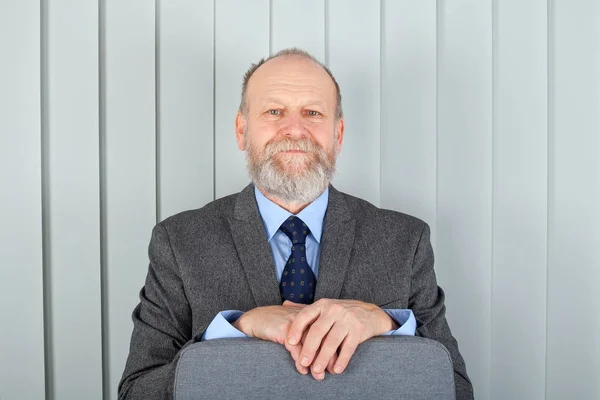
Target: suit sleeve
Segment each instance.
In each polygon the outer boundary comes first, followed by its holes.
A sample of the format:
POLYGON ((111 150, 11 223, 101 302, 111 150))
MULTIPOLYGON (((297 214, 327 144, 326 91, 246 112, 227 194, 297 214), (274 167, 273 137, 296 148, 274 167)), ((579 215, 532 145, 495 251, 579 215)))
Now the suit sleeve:
POLYGON ((132 316, 134 326, 130 346, 130 350, 123 375, 118 387, 118 399, 137 400, 167 399, 173 397, 173 388, 176 365, 182 349, 193 342, 191 335, 192 327, 192 317, 190 307, 185 294, 177 263, 169 241, 168 233, 161 224, 157 224, 153 230, 148 252, 150 262, 145 284, 140 293, 140 302, 134 310, 132 316))
POLYGON ((456 389, 456 400, 462 400, 473 399, 473 388, 467 374, 464 360, 459 351, 458 344, 451 332, 445 317, 444 292, 437 284, 434 269, 434 257, 430 239, 430 227, 425 223, 414 258, 411 282, 411 292, 409 302, 409 307, 413 312, 417 321, 417 336, 429 338, 443 344, 449 352, 453 363, 456 389))

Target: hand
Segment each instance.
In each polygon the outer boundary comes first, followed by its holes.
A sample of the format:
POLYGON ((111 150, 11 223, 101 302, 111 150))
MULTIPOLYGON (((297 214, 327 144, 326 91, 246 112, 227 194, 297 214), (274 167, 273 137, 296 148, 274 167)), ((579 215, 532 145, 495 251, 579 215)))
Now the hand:
POLYGON ((373 337, 398 328, 397 324, 381 309, 375 305, 354 300, 321 299, 299 310, 290 327, 285 345, 295 361, 297 370, 303 374, 308 373, 308 366, 313 377, 318 380, 324 379, 325 368, 331 373, 339 374, 345 369, 359 344, 373 337))
POLYGON ((258 307, 245 313, 231 325, 248 336, 275 342, 283 345, 288 334, 288 330, 296 316, 306 305, 286 301, 280 306, 272 306, 258 307))

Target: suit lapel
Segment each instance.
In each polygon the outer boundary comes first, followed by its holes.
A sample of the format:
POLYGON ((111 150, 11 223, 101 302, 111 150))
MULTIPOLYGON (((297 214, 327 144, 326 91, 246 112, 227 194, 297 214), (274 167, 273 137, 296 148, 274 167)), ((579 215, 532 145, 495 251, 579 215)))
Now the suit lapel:
POLYGON ((263 222, 260 216, 254 193, 254 186, 250 183, 237 197, 233 217, 230 221, 231 233, 248 282, 257 307, 270 305, 281 304, 281 296, 275 271, 275 267, 270 248, 267 240, 263 222))
POLYGON ((315 293, 315 300, 322 298, 339 298, 347 272, 352 247, 354 242, 356 222, 351 215, 343 195, 330 185, 328 206, 326 213, 322 239, 319 271, 315 293))

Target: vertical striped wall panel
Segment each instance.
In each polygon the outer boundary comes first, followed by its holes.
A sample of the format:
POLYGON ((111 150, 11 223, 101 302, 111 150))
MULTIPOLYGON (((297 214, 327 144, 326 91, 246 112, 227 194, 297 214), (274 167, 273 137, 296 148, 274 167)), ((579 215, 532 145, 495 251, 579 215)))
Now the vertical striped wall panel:
POLYGON ((42 230, 41 86, 40 71, 41 56, 40 29, 41 13, 39 1, 23 0, 0 12, 0 46, 3 60, 0 65, 0 182, 2 190, 0 196, 0 256, 2 260, 0 271, 0 320, 2 324, 0 333, 0 398, 41 399, 45 394, 44 313, 42 254, 43 247, 42 230))
POLYGON ((199 207, 213 199, 214 194, 213 119, 214 73, 213 69, 214 5, 212 0, 167 0, 158 2, 157 17, 157 43, 159 51, 157 55, 157 128, 158 160, 157 176, 158 190, 158 212, 157 219, 161 220, 180 211, 199 207))
POLYGON ((436 118, 437 110, 437 96, 436 75, 437 71, 436 2, 432 0, 415 2, 411 0, 390 0, 382 2, 381 41, 382 56, 381 71, 382 76, 381 99, 381 152, 380 156, 381 172, 380 179, 381 207, 398 210, 422 219, 430 225, 432 243, 435 250, 437 226, 436 216, 437 142, 436 118))
POLYGON ((492 212, 492 0, 471 1, 467 0, 439 2, 438 15, 438 88, 437 205, 437 274, 439 282, 446 291, 448 310, 447 314, 453 333, 458 337, 461 351, 466 360, 470 376, 475 383, 477 394, 483 398, 489 398, 491 360, 490 353, 491 318, 492 212))
POLYGON ((334 73, 341 88, 345 118, 345 129, 343 145, 336 166, 337 171, 332 183, 341 190, 353 193, 360 193, 364 199, 376 205, 380 203, 379 188, 380 162, 380 76, 380 4, 371 0, 329 0, 327 31, 327 63, 334 73))
POLYGON ((241 100, 240 95, 243 75, 252 63, 258 61, 269 54, 269 13, 270 5, 268 0, 222 0, 215 2, 215 84, 217 89, 214 97, 215 117, 215 192, 217 198, 240 191, 250 182, 246 172, 244 154, 237 147, 234 128, 235 116, 241 100))
POLYGON ((322 0, 306 0, 302 1, 290 0, 271 0, 270 24, 271 28, 270 35, 270 52, 274 53, 284 48, 295 47, 301 48, 309 52, 318 59, 324 61, 325 57, 325 15, 326 3, 322 0))
POLYGON ((413 214, 431 225, 438 281, 447 294, 447 317, 464 356, 478 399, 597 399, 600 395, 600 296, 596 295, 600 274, 600 253, 597 234, 600 220, 600 4, 595 0, 560 1, 472 0, 212 0, 98 1, 24 0, 0 4, 0 42, 2 49, 0 105, 1 204, 0 255, 6 266, 0 270, 0 358, 12 362, 0 364, 0 399, 115 399, 129 346, 132 313, 148 267, 147 248, 153 224, 169 216, 240 190, 248 183, 244 154, 236 147, 234 125, 243 75, 252 62, 291 45, 307 49, 331 68, 342 88, 346 133, 334 185, 382 207, 413 214))
POLYGON ((600 10, 600 4, 593 0, 570 2, 550 1, 549 19, 552 32, 549 61, 550 71, 550 114, 549 125, 550 164, 548 228, 549 232, 547 273, 548 279, 547 381, 546 388, 548 399, 575 398, 598 398, 600 394, 597 384, 600 360, 594 350, 598 344, 600 311, 598 299, 600 276, 599 230, 600 222, 600 10))
POLYGON ((491 399, 543 399, 545 390, 547 217, 547 15, 546 2, 542 0, 526 2, 509 0, 496 2, 494 12, 494 51, 493 180, 493 243, 491 327, 491 399))
POLYGON ((547 119, 547 16, 546 1, 508 1, 496 2, 494 12, 494 87, 493 198, 492 337, 491 398, 512 399, 516 398, 543 399, 545 382, 546 316, 547 191, 548 165, 547 119))
POLYGON ((47 99, 46 162, 44 166, 48 178, 46 196, 47 232, 46 245, 47 309, 51 316, 47 330, 49 348, 47 362, 52 378, 48 380, 49 395, 57 399, 102 399, 102 352, 100 238, 99 134, 98 35, 98 5, 91 2, 76 2, 57 0, 48 2, 46 39, 47 53, 47 70, 45 74, 47 99))
POLYGON ((147 250, 152 228, 156 221, 156 200, 155 69, 155 3, 142 0, 126 2, 106 0, 103 24, 104 43, 100 55, 103 59, 103 99, 104 103, 103 150, 103 199, 105 270, 105 346, 106 390, 108 398, 116 399, 117 386, 121 377, 129 347, 129 341, 132 329, 131 312, 138 301, 138 294, 143 284, 148 265, 147 250))

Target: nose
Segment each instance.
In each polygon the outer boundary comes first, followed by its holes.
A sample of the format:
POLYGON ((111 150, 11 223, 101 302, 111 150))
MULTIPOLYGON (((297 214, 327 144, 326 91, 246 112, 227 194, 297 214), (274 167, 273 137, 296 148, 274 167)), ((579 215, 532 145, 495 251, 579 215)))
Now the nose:
POLYGON ((304 137, 308 135, 308 132, 305 124, 301 116, 293 114, 289 114, 285 119, 281 132, 288 137, 296 139, 304 137))

